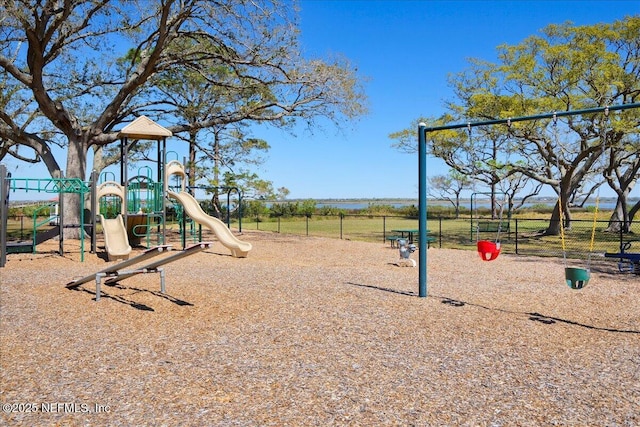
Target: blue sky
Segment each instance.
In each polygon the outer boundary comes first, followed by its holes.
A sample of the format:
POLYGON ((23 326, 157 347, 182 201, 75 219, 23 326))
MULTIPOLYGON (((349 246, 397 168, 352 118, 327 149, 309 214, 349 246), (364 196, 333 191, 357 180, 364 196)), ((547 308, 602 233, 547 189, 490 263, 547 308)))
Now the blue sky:
MULTIPOLYGON (((570 21, 577 25, 609 22, 640 13, 640 1, 451 1, 301 0, 301 21, 302 45, 309 56, 320 58, 338 52, 349 58, 361 74, 369 79, 366 88, 371 113, 340 133, 331 128, 295 137, 275 130, 259 136, 268 140, 272 148, 259 173, 263 178, 273 181, 275 188, 283 186, 290 190, 289 198, 418 198, 417 156, 398 152, 391 147, 390 133, 404 129, 419 117, 438 116, 444 111, 443 100, 451 96, 447 81, 448 75, 466 69, 468 58, 496 60, 496 47, 501 44, 517 44, 549 24, 570 21)), ((428 159, 429 175, 445 174, 447 170, 438 159, 428 159)))
MULTIPOLYGON (((369 98, 370 113, 340 131, 330 125, 311 133, 300 130, 296 136, 273 129, 256 131, 254 136, 267 140, 271 146, 265 162, 256 172, 264 179, 272 181, 275 188, 285 187, 290 190, 289 199, 356 198, 418 198, 417 156, 399 152, 391 147, 390 133, 404 129, 419 117, 438 116, 444 111, 443 100, 452 96, 447 83, 447 75, 467 69, 469 57, 495 61, 497 46, 504 43, 514 45, 551 23, 572 22, 577 25, 612 22, 628 15, 640 15, 640 1, 519 1, 335 0, 301 0, 301 34, 302 46, 307 57, 324 58, 336 54, 346 56, 357 68, 360 75, 368 79, 365 89, 369 98)), ((4 159, 15 177, 48 177, 45 166, 31 166, 4 159)), ((428 159, 429 176, 447 173, 447 168, 437 159, 428 159)), ((57 157, 63 166, 66 161, 66 154, 57 157)))

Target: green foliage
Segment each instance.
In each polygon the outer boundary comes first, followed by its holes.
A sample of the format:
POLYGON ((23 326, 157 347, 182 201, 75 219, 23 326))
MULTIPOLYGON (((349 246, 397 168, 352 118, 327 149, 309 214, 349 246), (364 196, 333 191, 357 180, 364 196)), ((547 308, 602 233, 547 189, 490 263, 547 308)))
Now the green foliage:
POLYGON ((18 217, 22 216, 31 218, 35 213, 39 216, 50 216, 53 211, 53 205, 49 204, 44 205, 40 204, 41 205, 33 205, 18 207, 8 207, 8 216, 13 217, 18 217))
POLYGON ((395 208, 395 211, 400 215, 408 217, 417 217, 419 214, 419 210, 418 206, 414 205, 409 205, 411 206, 402 206, 395 208))
POLYGON ((120 213, 121 209, 121 204, 119 201, 117 202, 108 201, 110 202, 106 202, 100 203, 100 212, 106 219, 114 218, 120 213))
POLYGON ((360 211, 362 214, 375 215, 382 215, 391 213, 397 210, 394 206, 385 204, 379 204, 369 203, 368 207, 360 211))
POLYGON ((518 211, 523 212, 527 212, 548 213, 552 213, 554 207, 555 206, 542 203, 537 203, 530 206, 522 208, 518 211))
MULTIPOLYGON (((316 216, 325 216, 360 215, 373 217, 380 216, 395 216, 407 218, 417 218, 419 213, 418 205, 409 205, 395 206, 387 204, 379 204, 371 203, 365 208, 347 210, 333 206, 325 206, 317 207, 316 202, 310 199, 305 201, 285 202, 280 202, 274 203, 268 208, 264 202, 258 201, 253 201, 245 202, 242 216, 252 218, 267 216, 274 218, 277 217, 316 216)), ((455 209, 449 205, 429 205, 427 215, 431 218, 455 216, 455 209)), ((465 212, 469 210, 461 207, 460 211, 465 212)))
MULTIPOLYGON (((427 209, 427 218, 433 219, 443 217, 455 217, 456 215, 455 209, 453 205, 447 204, 449 205, 429 205, 427 209)), ((464 213, 468 214, 469 211, 468 208, 460 207, 460 213, 464 213)))
POLYGON ((314 200, 310 199, 306 200, 305 200, 298 206, 298 210, 297 213, 303 215, 310 216, 316 213, 316 204, 314 200))
MULTIPOLYGON (((348 210, 334 206, 327 205, 318 207, 316 201, 312 199, 300 201, 273 202, 268 207, 266 202, 258 200, 243 201, 243 217, 253 218, 260 217, 283 217, 292 218, 310 215, 316 217, 327 216, 358 215, 371 218, 386 216, 413 219, 417 219, 419 215, 419 207, 414 204, 400 204, 396 206, 390 204, 370 203, 364 208, 348 210)), ((440 201, 428 201, 427 214, 429 219, 444 218, 456 218, 456 210, 453 204, 440 201)), ((518 209, 518 216, 534 216, 551 214, 555 206, 552 201, 535 203, 518 209)), ((482 206, 474 209, 474 216, 491 216, 491 208, 482 206)), ((574 207, 572 211, 576 214, 587 213, 593 214, 595 208, 592 204, 582 208, 574 207)), ((458 214, 462 218, 469 218, 471 213, 467 202, 465 205, 460 205, 458 214)), ((606 213, 601 211, 600 214, 603 218, 606 213)), ((208 202, 202 202, 204 206, 208 202)), ((517 215, 512 213, 512 217, 517 215)))
POLYGON ((243 216, 247 217, 258 218, 263 216, 267 216, 270 214, 270 210, 263 201, 253 200, 249 201, 243 202, 243 216))
POLYGON ((270 209, 271 213, 270 216, 275 217, 290 217, 298 214, 299 204, 298 202, 283 202, 281 203, 276 203, 272 204, 270 209))
MULTIPOLYGON (((448 110, 440 118, 422 119, 430 127, 530 116, 557 111, 570 111, 636 102, 640 78, 637 68, 640 58, 640 46, 637 42, 640 16, 635 15, 610 23, 580 26, 569 23, 550 25, 516 45, 502 45, 498 47, 498 61, 494 63, 479 59, 471 59, 468 69, 449 78, 455 95, 446 102, 448 110)), ((630 108, 615 114, 586 114, 563 117, 555 123, 551 120, 525 120, 506 125, 462 127, 427 134, 429 155, 440 158, 451 168, 487 188, 499 187, 513 198, 538 194, 543 187, 559 188, 565 201, 588 193, 589 182, 606 176, 613 177, 606 183, 622 198, 638 170, 640 158, 635 140, 640 109, 630 108), (609 151, 601 162, 604 151, 598 147, 607 147, 609 151)), ((389 135, 396 141, 393 146, 404 151, 416 151, 416 121, 408 129, 389 135)), ((450 188, 444 181, 441 187, 450 188)))
POLYGON ((346 214, 346 210, 332 206, 323 206, 315 210, 317 214, 317 215, 326 216, 338 216, 346 214))
POLYGON ((9 207, 8 210, 8 216, 12 216, 14 217, 26 215, 24 212, 25 212, 25 208, 23 207, 18 208, 14 207, 9 207))

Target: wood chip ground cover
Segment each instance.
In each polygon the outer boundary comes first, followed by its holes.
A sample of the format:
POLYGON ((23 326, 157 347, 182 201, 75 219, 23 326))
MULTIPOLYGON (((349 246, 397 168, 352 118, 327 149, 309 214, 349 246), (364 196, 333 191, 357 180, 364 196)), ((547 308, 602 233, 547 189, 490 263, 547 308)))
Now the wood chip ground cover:
POLYGON ((73 279, 96 272, 107 265, 100 250, 79 262, 80 252, 71 248, 63 258, 52 253, 9 255, 6 267, 0 270, 0 401, 3 405, 1 424, 15 426, 329 426, 357 425, 478 426, 640 426, 640 277, 616 272, 615 262, 595 262, 589 286, 578 292, 565 286, 562 260, 501 255, 494 262, 482 262, 475 252, 438 249, 428 250, 428 298, 418 298, 418 268, 397 267, 398 251, 382 244, 319 238, 296 237, 256 231, 242 234, 254 247, 247 259, 232 258, 222 245, 165 266, 167 294, 160 293, 158 274, 139 275, 112 286, 102 286, 103 298, 96 303, 94 281, 71 291, 64 286, 73 279))

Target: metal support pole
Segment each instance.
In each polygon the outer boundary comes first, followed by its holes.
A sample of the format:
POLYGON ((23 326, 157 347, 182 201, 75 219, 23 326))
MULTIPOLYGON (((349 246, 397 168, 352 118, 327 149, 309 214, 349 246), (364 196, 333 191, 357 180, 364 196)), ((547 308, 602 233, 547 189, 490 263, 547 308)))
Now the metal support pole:
POLYGON ((0 267, 4 267, 6 263, 7 235, 9 191, 9 185, 7 168, 4 164, 0 164, 0 267))
POLYGON ((518 218, 515 218, 515 254, 518 255, 518 234, 519 236, 518 229, 518 218))
POLYGON ((96 302, 100 300, 101 292, 101 284, 102 278, 106 276, 106 273, 97 273, 95 278, 96 288, 96 295, 95 300, 96 302))
MULTIPOLYGON (((166 186, 164 183, 166 179, 165 173, 166 163, 166 137, 163 137, 161 141, 159 141, 158 152, 158 175, 157 180, 161 186, 160 194, 161 200, 161 205, 160 205, 162 214, 161 218, 162 224, 161 228, 162 230, 162 244, 166 244, 166 205, 167 195, 165 191, 166 186)), ((158 197, 158 190, 154 190, 155 197, 158 197)), ((155 208, 153 209, 157 209, 157 199, 155 208)), ((184 180, 188 179, 185 175, 184 180)), ((185 187, 187 183, 184 183, 185 187)))
POLYGON ((242 191, 236 188, 236 189, 238 193, 238 229, 241 234, 242 232, 242 224, 243 208, 242 191))
POLYGON ((186 213, 184 212, 184 208, 182 208, 183 210, 180 221, 180 225, 182 232, 181 241, 183 251, 186 247, 187 235, 187 231, 186 227, 187 227, 186 217, 186 213))
POLYGON ((233 187, 227 189, 227 205, 226 220, 227 228, 231 229, 230 224, 230 196, 231 192, 233 189, 233 187))
POLYGON ((97 170, 92 170, 91 177, 90 197, 91 227, 91 253, 97 253, 97 220, 99 213, 99 204, 97 198, 97 183, 99 178, 99 174, 97 170))
POLYGON ((386 215, 383 215, 383 238, 382 243, 384 244, 386 241, 386 215))
POLYGON ((427 297, 427 168, 426 131, 426 124, 420 122, 418 132, 419 181, 419 297, 427 297))
MULTIPOLYGON (((59 170, 60 186, 60 190, 58 194, 59 214, 58 222, 59 232, 59 255, 64 256, 65 224, 64 218, 65 206, 65 198, 61 190, 64 184, 62 180, 65 178, 64 172, 59 170)), ((36 243, 35 236, 34 234, 33 247, 33 253, 35 253, 36 243)), ((82 243, 84 240, 81 233, 82 243)), ((80 192, 79 196, 81 199, 82 195, 80 192)), ((82 229, 80 231, 82 234, 82 229)))
POLYGON ((124 137, 121 141, 121 170, 120 183, 124 189, 124 201, 123 199, 124 212, 121 212, 125 226, 128 226, 128 217, 129 203, 128 199, 129 195, 128 186, 128 138, 124 137))

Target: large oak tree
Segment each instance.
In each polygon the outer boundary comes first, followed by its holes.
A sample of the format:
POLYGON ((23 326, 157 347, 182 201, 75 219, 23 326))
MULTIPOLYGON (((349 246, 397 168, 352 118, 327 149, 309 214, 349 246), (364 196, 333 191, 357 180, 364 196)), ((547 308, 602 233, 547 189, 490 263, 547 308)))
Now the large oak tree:
MULTIPOLYGON (((25 161, 44 162, 53 177, 63 166, 51 151, 54 145, 66 148, 65 175, 85 180, 88 154, 92 148, 106 146, 117 140, 117 130, 138 115, 171 114, 171 109, 151 86, 156 76, 178 68, 200 72, 214 85, 237 91, 253 88, 250 97, 195 122, 176 120, 177 116, 165 119, 174 133, 188 132, 245 121, 269 122, 279 126, 287 126, 301 119, 311 125, 317 117, 326 117, 337 124, 365 113, 364 95, 354 70, 345 59, 306 59, 301 56, 295 3, 291 1, 267 0, 137 0, 120 1, 98 0, 9 0, 0 3, 0 157, 10 155, 25 161), (206 73, 212 63, 221 64, 230 74, 221 81, 206 73)), ((65 203, 65 223, 78 223, 80 198, 68 194, 65 203)))
MULTIPOLYGON (((435 120, 422 119, 430 125, 460 122, 476 122, 513 117, 532 116, 543 113, 581 110, 620 104, 637 103, 640 96, 640 15, 607 24, 577 26, 567 23, 546 26, 539 35, 531 36, 519 44, 498 46, 498 63, 474 59, 467 70, 453 75, 450 80, 455 96, 447 102, 447 113, 435 120)), ((566 225, 570 224, 572 205, 580 205, 606 182, 618 195, 617 215, 626 220, 626 199, 635 183, 640 153, 637 139, 640 109, 631 109, 611 114, 588 114, 567 116, 557 120, 537 120, 515 123, 511 126, 477 128, 473 142, 461 132, 447 131, 432 136, 431 154, 443 158, 453 169, 475 173, 496 170, 504 180, 517 173, 554 190, 562 204, 566 225), (509 136, 509 144, 492 145, 497 131, 509 136)), ((415 145, 415 137, 408 139, 408 130, 391 134, 400 148, 415 145)), ((556 235, 559 231, 560 207, 557 202, 547 233, 556 235)), ((410 132, 415 135, 415 125, 410 132)))

